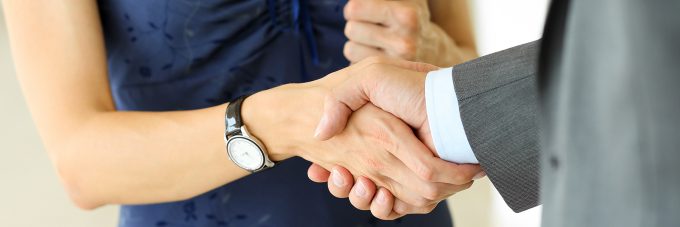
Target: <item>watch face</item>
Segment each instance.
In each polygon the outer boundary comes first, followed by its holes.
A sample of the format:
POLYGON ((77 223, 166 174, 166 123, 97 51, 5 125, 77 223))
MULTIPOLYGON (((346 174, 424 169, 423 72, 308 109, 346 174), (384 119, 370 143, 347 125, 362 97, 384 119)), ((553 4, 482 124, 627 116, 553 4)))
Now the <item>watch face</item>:
POLYGON ((236 137, 229 140, 227 147, 230 157, 236 164, 245 169, 252 171, 256 170, 260 168, 264 165, 264 158, 263 153, 257 145, 252 141, 248 139, 241 137, 236 137))

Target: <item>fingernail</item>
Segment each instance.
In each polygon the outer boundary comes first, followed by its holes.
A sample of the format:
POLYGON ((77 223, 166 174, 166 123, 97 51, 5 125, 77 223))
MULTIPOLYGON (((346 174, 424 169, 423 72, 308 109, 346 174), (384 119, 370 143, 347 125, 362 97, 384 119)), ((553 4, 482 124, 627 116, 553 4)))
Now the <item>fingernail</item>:
POLYGON ((323 128, 325 128, 327 124, 327 120, 328 122, 326 115, 324 114, 320 120, 315 131, 314 137, 317 139, 320 139, 320 136, 323 128))
POLYGON ((332 175, 333 183, 338 187, 344 187, 346 184, 344 180, 340 175, 340 174, 336 169, 332 170, 332 175))
POLYGON ((384 192, 379 192, 377 196, 377 200, 378 204, 383 205, 385 205, 387 202, 387 198, 384 192))
POLYGON ((482 178, 487 175, 486 174, 483 170, 482 172, 477 173, 473 178, 473 180, 477 180, 482 178))
POLYGON ((354 193, 358 196, 362 198, 365 198, 366 196, 366 186, 360 181, 359 181, 354 189, 354 193))

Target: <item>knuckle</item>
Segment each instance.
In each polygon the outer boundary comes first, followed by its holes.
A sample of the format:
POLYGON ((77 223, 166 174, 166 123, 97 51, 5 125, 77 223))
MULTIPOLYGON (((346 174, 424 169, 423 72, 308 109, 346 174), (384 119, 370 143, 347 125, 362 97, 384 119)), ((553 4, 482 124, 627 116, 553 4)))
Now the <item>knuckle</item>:
POLYGON ((394 9, 395 18, 400 25, 404 28, 411 30, 415 30, 418 28, 419 22, 419 17, 418 19, 419 14, 416 8, 417 7, 414 7, 410 4, 403 4, 396 7, 394 9))
POLYGON ((346 42, 343 48, 343 55, 349 60, 353 62, 356 59, 352 59, 355 57, 354 56, 352 45, 350 42, 346 42))
MULTIPOLYGON (((399 150, 401 146, 398 142, 393 139, 391 132, 393 132, 393 126, 388 122, 384 120, 379 120, 379 119, 375 121, 378 122, 375 127, 372 136, 375 142, 382 148, 391 153, 399 150)), ((379 118, 381 117, 376 117, 379 118)))
POLYGON ((348 21, 345 25, 344 32, 345 36, 349 38, 348 39, 352 40, 353 35, 356 29, 355 23, 351 21, 348 21))
POLYGON ((361 9, 360 1, 349 1, 345 6, 343 11, 344 15, 345 18, 348 19, 354 18, 355 16, 361 9))
POLYGON ((435 171, 432 167, 425 165, 419 165, 417 172, 417 175, 422 179, 428 182, 432 182, 434 180, 435 176, 435 171))
POLYGON ((424 198, 430 200, 435 200, 442 196, 443 192, 442 189, 432 184, 426 184, 424 188, 423 195, 424 198))
POLYGON ((377 159, 368 157, 367 157, 363 159, 365 162, 365 166, 369 167, 370 175, 374 175, 374 173, 377 173, 382 171, 385 167, 381 161, 377 159))
POLYGON ((383 126, 376 126, 373 131, 371 136, 374 141, 382 147, 385 148, 391 148, 395 146, 396 146, 394 142, 390 137, 388 133, 384 128, 383 126))
POLYGON ((345 56, 349 56, 351 49, 351 45, 349 41, 347 43, 346 41, 343 47, 343 53, 345 56))
MULTIPOLYGON (((377 91, 382 90, 384 86, 383 80, 384 82, 386 76, 387 65, 383 63, 388 61, 383 57, 374 57, 363 55, 360 57, 369 57, 369 62, 373 62, 367 65, 361 73, 361 77, 359 77, 359 86, 364 92, 368 99, 374 102, 377 100, 375 96, 377 91)), ((389 121, 384 114, 372 114, 377 117, 376 121, 381 121, 386 124, 379 125, 384 127, 373 128, 379 130, 383 130, 382 132, 385 136, 389 136, 391 131, 383 131, 390 128, 386 128, 383 126, 391 126, 389 121)))
POLYGON ((399 57, 403 58, 407 60, 413 60, 415 57, 417 49, 417 47, 415 39, 407 37, 405 37, 398 40, 395 45, 395 50, 399 57))

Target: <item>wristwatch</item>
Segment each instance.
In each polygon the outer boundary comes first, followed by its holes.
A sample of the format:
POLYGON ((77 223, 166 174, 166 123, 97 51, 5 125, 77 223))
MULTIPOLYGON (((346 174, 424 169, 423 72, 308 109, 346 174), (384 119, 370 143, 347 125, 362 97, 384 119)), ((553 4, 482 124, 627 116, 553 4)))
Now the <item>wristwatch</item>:
POLYGON ((273 167, 274 163, 269 158, 265 146, 256 138, 248 133, 246 126, 243 123, 241 119, 241 108, 243 101, 248 96, 243 96, 230 103, 227 108, 225 116, 225 122, 226 126, 224 138, 226 145, 227 153, 229 157, 235 164, 241 168, 251 172, 258 172, 273 167))

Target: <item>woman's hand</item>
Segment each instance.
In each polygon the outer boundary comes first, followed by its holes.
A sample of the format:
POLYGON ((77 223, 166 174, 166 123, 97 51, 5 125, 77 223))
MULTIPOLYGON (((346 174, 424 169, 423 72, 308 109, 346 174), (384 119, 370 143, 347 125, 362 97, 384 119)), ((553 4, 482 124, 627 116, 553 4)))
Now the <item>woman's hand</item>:
MULTIPOLYGON (((350 0, 344 9, 346 21, 345 33, 349 40, 344 46, 344 55, 352 62, 357 62, 370 56, 389 56, 408 60, 432 63, 436 65, 445 66, 456 64, 475 56, 474 47, 461 47, 438 25, 432 22, 427 0, 412 0, 398 1, 376 0, 350 0)), ((470 28, 462 28, 454 27, 455 32, 464 33, 465 37, 471 36, 470 28)), ((450 2, 442 5, 449 6, 450 2)))

